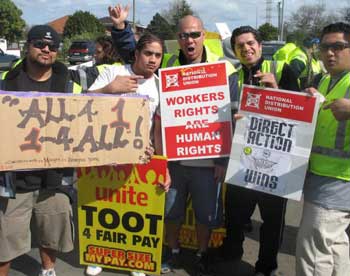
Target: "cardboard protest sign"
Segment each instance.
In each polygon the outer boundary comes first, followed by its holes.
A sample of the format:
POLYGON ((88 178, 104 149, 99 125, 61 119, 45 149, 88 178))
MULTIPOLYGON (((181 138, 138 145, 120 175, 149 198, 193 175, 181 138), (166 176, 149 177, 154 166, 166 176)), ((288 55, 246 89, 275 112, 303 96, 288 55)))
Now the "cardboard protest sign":
POLYGON ((295 200, 300 200, 309 157, 311 150, 313 137, 319 104, 319 98, 311 97, 304 93, 292 92, 283 90, 267 89, 244 85, 242 91, 239 113, 244 115, 243 119, 237 121, 225 182, 251 189, 295 200))
POLYGON ((160 97, 162 130, 163 142, 163 151, 169 160, 178 160, 208 158, 228 156, 230 152, 232 134, 230 100, 228 81, 225 62, 218 62, 167 68, 160 70, 160 81, 161 93, 160 97))
POLYGON ((0 171, 22 169, 72 167, 93 166, 111 164, 138 163, 149 143, 149 113, 148 100, 141 97, 96 96, 52 93, 11 92, 0 91, 0 123, 2 127, 0 150, 0 171))
POLYGON ((132 271, 141 271, 147 273, 160 274, 164 211, 165 193, 157 184, 164 181, 166 173, 166 159, 159 156, 153 158, 150 163, 143 165, 128 165, 82 168, 78 168, 78 211, 80 258, 80 264, 91 264, 114 269, 132 271))

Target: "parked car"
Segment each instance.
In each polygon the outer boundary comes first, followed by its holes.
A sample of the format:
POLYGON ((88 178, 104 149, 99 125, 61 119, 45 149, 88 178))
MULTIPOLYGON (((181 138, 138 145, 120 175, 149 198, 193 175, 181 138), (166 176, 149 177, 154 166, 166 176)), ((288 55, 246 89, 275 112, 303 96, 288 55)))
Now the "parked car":
POLYGON ((262 44, 262 53, 265 59, 270 60, 272 60, 272 58, 275 52, 279 49, 285 45, 285 41, 263 41, 262 44))
POLYGON ((6 54, 1 48, 0 50, 0 71, 5 71, 9 69, 12 65, 13 63, 19 59, 20 58, 14 55, 6 54))
POLYGON ((73 41, 69 49, 68 54, 68 62, 73 65, 80 63, 87 62, 93 60, 93 58, 95 50, 95 43, 94 41, 86 40, 80 40, 76 41, 73 41))

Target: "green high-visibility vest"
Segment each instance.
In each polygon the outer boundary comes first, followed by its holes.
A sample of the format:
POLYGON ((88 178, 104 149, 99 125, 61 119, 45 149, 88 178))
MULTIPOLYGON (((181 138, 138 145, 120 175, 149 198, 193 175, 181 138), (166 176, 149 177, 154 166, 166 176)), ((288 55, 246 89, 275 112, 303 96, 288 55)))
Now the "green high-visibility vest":
MULTIPOLYGON (((325 110, 321 107, 319 112, 314 137, 312 150, 310 158, 310 171, 318 175, 326 176, 349 181, 350 179, 350 120, 337 121, 329 108, 325 110)), ((329 90, 330 81, 331 79, 330 75, 324 76, 320 82, 318 89, 326 99, 326 104, 334 100, 343 98, 350 99, 350 74, 348 71, 336 84, 334 87, 329 90)))
POLYGON ((287 62, 289 59, 289 57, 292 52, 297 46, 293 43, 288 43, 283 46, 283 47, 276 51, 274 55, 273 56, 273 60, 280 61, 282 61, 287 62))
MULTIPOLYGON (((66 87, 67 87, 67 92, 69 92, 75 94, 81 94, 82 92, 82 87, 78 84, 74 82, 71 80, 69 80, 66 87)), ((0 90, 2 90, 4 85, 4 81, 6 81, 6 77, 9 71, 3 71, 5 72, 0 73, 0 90)), ((22 60, 18 60, 12 67, 13 68, 22 62, 24 60, 20 59, 22 60)), ((62 92, 64 92, 63 90, 62 92)))
MULTIPOLYGON (((214 54, 206 47, 205 47, 207 58, 207 62, 215 62, 223 60, 225 60, 226 64, 227 75, 231 75, 232 73, 236 72, 236 70, 232 64, 233 63, 231 63, 225 59, 218 56, 214 54)), ((181 66, 179 59, 177 55, 165 53, 163 56, 163 58, 161 66, 163 68, 173 67, 177 66, 181 66)))
MULTIPOLYGON (((270 73, 274 74, 277 84, 278 84, 281 79, 284 63, 285 62, 277 61, 264 60, 261 67, 261 72, 264 73, 270 73)), ((244 83, 244 72, 242 68, 238 71, 239 76, 238 83, 239 91, 241 91, 242 87, 242 86, 244 83)))

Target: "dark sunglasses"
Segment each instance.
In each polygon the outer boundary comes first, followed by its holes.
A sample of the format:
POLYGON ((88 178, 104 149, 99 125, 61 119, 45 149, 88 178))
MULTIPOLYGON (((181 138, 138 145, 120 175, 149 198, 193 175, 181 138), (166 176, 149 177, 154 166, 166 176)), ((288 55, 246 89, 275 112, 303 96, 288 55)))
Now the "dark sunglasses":
POLYGON ((49 50, 53 52, 57 52, 58 48, 53 42, 51 42, 40 40, 33 40, 35 41, 31 41, 31 43, 34 47, 40 49, 44 49, 47 45, 49 49, 49 50))
POLYGON ((179 33, 178 35, 179 39, 184 40, 189 38, 196 39, 200 37, 202 33, 201 31, 196 31, 198 32, 190 32, 186 33, 188 32, 179 33))
POLYGON ((320 51, 323 52, 327 52, 328 50, 332 50, 334 52, 338 52, 343 50, 347 48, 350 48, 350 44, 345 42, 336 42, 334 43, 321 43, 319 46, 320 51))

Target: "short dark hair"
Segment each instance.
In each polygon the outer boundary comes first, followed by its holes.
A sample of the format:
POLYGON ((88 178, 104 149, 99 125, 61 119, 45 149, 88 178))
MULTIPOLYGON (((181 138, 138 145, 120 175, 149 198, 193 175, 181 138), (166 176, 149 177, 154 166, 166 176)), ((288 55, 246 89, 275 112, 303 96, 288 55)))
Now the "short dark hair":
POLYGON ((338 22, 336 23, 330 24, 323 28, 321 35, 321 40, 323 39, 324 35, 331 33, 343 33, 345 38, 349 43, 350 41, 350 25, 346 23, 342 22, 338 22))
POLYGON ((139 39, 136 45, 135 50, 140 51, 141 51, 145 48, 147 44, 152 44, 150 43, 156 42, 160 44, 162 49, 163 54, 164 52, 164 43, 162 39, 155 35, 151 33, 144 33, 139 39))
POLYGON ((104 53, 104 56, 101 62, 99 63, 104 64, 112 64, 116 62, 121 62, 121 59, 116 49, 113 45, 113 42, 111 37, 107 36, 99 36, 95 41, 95 43, 97 43, 101 45, 104 53))
POLYGON ((257 30, 250 26, 241 26, 233 30, 231 37, 231 46, 233 51, 235 52, 235 38, 243 34, 248 33, 252 33, 259 44, 263 41, 262 40, 260 33, 257 30))

